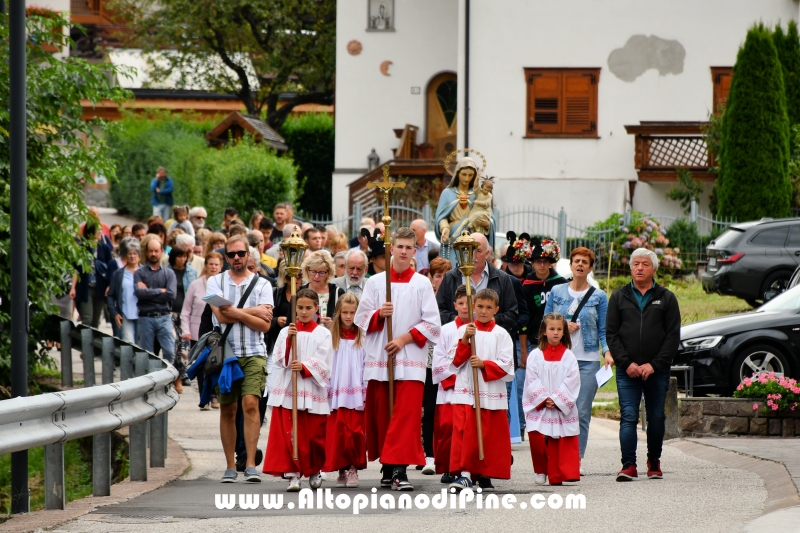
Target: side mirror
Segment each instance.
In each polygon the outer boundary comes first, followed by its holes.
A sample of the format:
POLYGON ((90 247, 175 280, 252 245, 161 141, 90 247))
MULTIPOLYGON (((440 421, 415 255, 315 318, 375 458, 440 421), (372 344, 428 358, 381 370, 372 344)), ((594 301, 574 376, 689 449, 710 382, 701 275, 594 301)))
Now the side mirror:
POLYGON ((778 292, 772 291, 766 291, 764 295, 765 301, 768 301, 772 299, 776 296, 777 296, 778 292))

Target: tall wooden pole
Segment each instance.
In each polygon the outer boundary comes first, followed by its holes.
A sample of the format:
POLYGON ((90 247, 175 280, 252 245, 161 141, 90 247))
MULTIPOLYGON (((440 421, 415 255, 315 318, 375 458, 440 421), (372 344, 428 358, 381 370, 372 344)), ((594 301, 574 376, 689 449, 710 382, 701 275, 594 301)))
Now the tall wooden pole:
MULTIPOLYGON (((389 207, 389 202, 391 190, 395 188, 405 188, 405 182, 390 182, 389 177, 390 167, 387 165, 383 165, 383 174, 384 178, 382 182, 372 182, 367 184, 367 188, 378 188, 383 194, 383 203, 384 213, 382 220, 384 227, 385 265, 385 269, 384 273, 386 280, 386 302, 391 304, 391 256, 390 252, 391 238, 391 219, 389 207)), ((389 388, 389 416, 391 420, 393 412, 394 396, 394 357, 387 353, 387 369, 389 388)), ((392 318, 390 315, 386 320, 387 344, 393 341, 392 318)))
MULTIPOLYGON (((292 442, 293 458, 295 461, 299 460, 298 443, 298 411, 297 392, 298 380, 297 371, 293 369, 292 374, 292 442)), ((296 290, 296 274, 291 277, 291 323, 296 325, 296 307, 297 303, 296 290)), ((297 335, 292 336, 292 362, 298 361, 297 342, 297 335)))
MULTIPOLYGON (((481 415, 479 379, 478 370, 476 367, 472 367, 474 395, 474 405, 476 417, 476 427, 478 439, 479 460, 484 460, 484 446, 482 432, 482 419, 481 415)), ((470 324, 474 323, 473 304, 473 299, 471 289, 471 281, 469 275, 466 278, 466 287, 468 302, 468 317, 470 324)), ((475 338, 470 338, 471 355, 476 356, 475 338)))

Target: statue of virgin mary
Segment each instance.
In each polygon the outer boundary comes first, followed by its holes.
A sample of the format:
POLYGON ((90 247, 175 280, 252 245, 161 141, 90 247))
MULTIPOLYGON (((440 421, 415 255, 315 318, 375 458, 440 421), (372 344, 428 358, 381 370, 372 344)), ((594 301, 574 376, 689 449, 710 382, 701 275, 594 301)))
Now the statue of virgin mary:
MULTIPOLYGON (((469 157, 463 157, 457 164, 451 180, 447 187, 441 193, 435 217, 436 221, 435 232, 437 237, 443 245, 449 245, 452 236, 456 239, 465 228, 472 232, 476 229, 469 227, 469 217, 475 198, 474 188, 478 186, 479 171, 475 161, 469 157)), ((492 218, 487 238, 490 246, 494 247, 495 222, 492 218)))

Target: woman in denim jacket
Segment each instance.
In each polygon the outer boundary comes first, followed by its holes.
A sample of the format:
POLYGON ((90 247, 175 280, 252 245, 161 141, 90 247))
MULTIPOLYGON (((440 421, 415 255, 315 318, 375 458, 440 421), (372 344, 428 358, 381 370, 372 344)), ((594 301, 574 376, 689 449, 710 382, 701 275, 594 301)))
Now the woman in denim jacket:
MULTIPOLYGON (((591 288, 586 276, 592 271, 596 255, 588 248, 580 247, 573 250, 570 255, 570 267, 574 277, 569 284, 558 285, 551 290, 545 309, 545 314, 552 312, 563 314, 567 320, 572 342, 572 350, 578 360, 581 380, 581 385, 577 402, 580 426, 579 447, 582 460, 587 444, 592 408, 592 403, 597 391, 597 383, 595 375, 600 369, 601 352, 603 354, 604 364, 614 365, 606 339, 606 318, 608 302, 605 292, 601 290, 594 290, 576 318, 573 315, 580 302, 591 288)), ((581 467, 581 475, 585 474, 581 467)))

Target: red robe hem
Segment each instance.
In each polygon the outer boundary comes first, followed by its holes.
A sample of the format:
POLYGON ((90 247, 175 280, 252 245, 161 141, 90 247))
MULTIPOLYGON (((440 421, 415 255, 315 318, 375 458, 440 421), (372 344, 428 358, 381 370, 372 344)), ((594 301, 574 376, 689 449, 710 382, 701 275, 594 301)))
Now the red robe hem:
POLYGON ((580 481, 580 475, 579 437, 578 435, 558 438, 548 437, 536 431, 528 432, 532 459, 535 473, 547 475, 550 484, 575 481, 580 481))
POLYGON ((340 407, 332 412, 328 418, 326 428, 325 454, 326 459, 323 471, 330 472, 353 466, 360 470, 366 469, 367 465, 365 425, 364 411, 340 407))
POLYGON ((325 462, 325 443, 327 415, 313 414, 305 410, 298 410, 298 461, 294 461, 292 457, 292 411, 276 405, 272 410, 269 435, 266 449, 263 469, 264 473, 279 477, 286 473, 300 472, 301 476, 310 476, 321 471, 325 462))
POLYGON ((413 380, 398 380, 394 382, 394 404, 391 420, 389 414, 388 381, 368 380, 365 410, 368 460, 373 461, 380 459, 381 463, 396 465, 425 464, 425 456, 421 441, 422 404, 424 391, 424 383, 413 380))
POLYGON ((498 479, 510 479, 511 471, 511 450, 509 426, 506 410, 497 410, 481 409, 481 415, 484 451, 484 461, 479 460, 475 410, 472 405, 453 404, 453 427, 451 449, 450 472, 468 471, 475 476, 482 476, 498 479))

